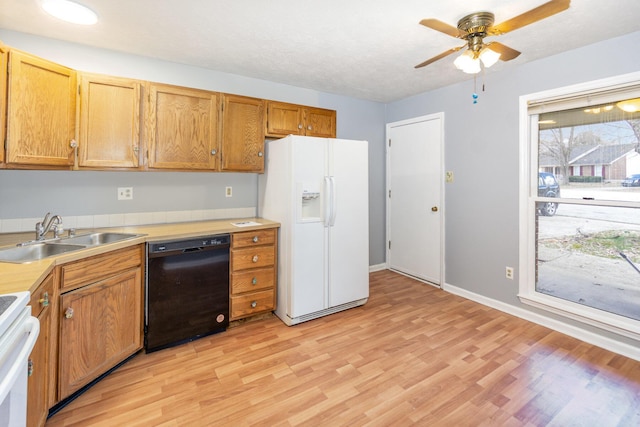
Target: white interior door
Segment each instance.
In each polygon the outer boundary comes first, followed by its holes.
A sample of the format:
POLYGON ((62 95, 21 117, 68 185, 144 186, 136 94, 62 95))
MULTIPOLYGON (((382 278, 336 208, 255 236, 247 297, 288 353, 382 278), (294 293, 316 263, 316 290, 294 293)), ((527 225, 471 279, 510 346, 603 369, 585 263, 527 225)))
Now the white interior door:
POLYGON ((438 285, 443 282, 443 191, 443 166, 444 162, 443 149, 443 130, 444 114, 441 113, 387 124, 387 187, 388 192, 387 215, 387 261, 389 268, 438 285))

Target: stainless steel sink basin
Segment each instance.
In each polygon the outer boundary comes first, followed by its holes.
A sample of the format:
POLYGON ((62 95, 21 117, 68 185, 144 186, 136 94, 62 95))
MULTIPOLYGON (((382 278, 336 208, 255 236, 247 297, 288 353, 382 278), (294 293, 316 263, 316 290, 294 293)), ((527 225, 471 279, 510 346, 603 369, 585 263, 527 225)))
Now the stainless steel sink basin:
POLYGON ((19 246, 0 250, 0 261, 14 263, 27 263, 43 259, 51 256, 58 255, 68 252, 83 249, 85 246, 73 244, 53 243, 36 243, 23 246, 19 246))
POLYGON ((96 232, 90 234, 74 236, 74 237, 61 238, 57 244, 70 244, 88 246, 94 246, 117 242, 141 236, 140 234, 121 233, 111 232, 96 232))

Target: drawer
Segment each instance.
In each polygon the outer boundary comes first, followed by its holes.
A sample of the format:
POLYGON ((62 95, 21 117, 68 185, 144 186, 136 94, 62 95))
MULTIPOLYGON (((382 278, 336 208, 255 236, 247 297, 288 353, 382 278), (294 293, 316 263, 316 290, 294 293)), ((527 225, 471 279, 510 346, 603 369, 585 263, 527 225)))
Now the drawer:
POLYGON ((38 317, 42 311, 52 303, 53 303, 54 293, 54 285, 55 283, 53 274, 49 274, 35 292, 32 293, 30 297, 30 304, 33 317, 38 317))
POLYGON ((264 246, 260 247, 254 247, 242 249, 235 249, 231 251, 231 271, 234 272, 240 270, 272 266, 275 264, 276 252, 275 246, 264 246))
POLYGON ((113 252, 103 254, 75 262, 64 264, 61 269, 61 290, 66 291, 110 277, 122 271, 132 268, 137 267, 141 265, 143 256, 142 245, 137 245, 118 250, 113 252))
POLYGON ((239 272, 233 272, 231 275, 231 294, 237 294, 271 288, 275 287, 275 268, 271 267, 269 268, 239 272))
POLYGON ((274 310, 275 306, 275 289, 255 292, 238 296, 231 296, 231 301, 230 316, 232 320, 248 316, 257 313, 274 310))
POLYGON ((263 245, 273 245, 276 240, 276 229, 267 229, 265 230, 257 230, 248 232, 234 233, 232 239, 232 248, 239 248, 263 245))

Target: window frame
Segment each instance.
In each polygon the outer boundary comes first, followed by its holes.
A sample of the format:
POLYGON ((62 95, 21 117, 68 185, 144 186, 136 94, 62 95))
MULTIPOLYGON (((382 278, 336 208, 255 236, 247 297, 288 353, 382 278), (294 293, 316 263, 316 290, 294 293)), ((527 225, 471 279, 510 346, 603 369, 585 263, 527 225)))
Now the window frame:
MULTIPOLYGON (((518 297, 522 303, 634 339, 640 339, 640 321, 632 319, 555 297, 536 291, 535 271, 536 267, 536 214, 535 203, 547 200, 537 197, 538 185, 538 131, 537 120, 532 120, 540 111, 540 106, 546 102, 555 102, 564 109, 576 108, 568 104, 574 104, 576 99, 593 94, 606 95, 609 90, 613 93, 618 93, 626 88, 634 90, 640 87, 640 72, 627 74, 520 96, 519 105, 519 250, 519 288, 518 297), (532 113, 530 106, 535 106, 532 113)), ((628 207, 639 208, 640 203, 615 201, 570 199, 561 203, 581 205, 628 207)))

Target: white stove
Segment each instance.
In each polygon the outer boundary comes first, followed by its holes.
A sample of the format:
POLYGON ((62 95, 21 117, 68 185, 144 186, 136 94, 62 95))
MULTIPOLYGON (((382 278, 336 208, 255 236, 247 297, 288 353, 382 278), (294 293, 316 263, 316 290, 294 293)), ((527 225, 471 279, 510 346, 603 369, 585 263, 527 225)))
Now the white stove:
POLYGON ((28 359, 39 333, 39 321, 31 315, 31 310, 28 305, 30 296, 29 292, 20 292, 18 293, 0 295, 0 427, 24 427, 26 422, 27 388, 28 359))

